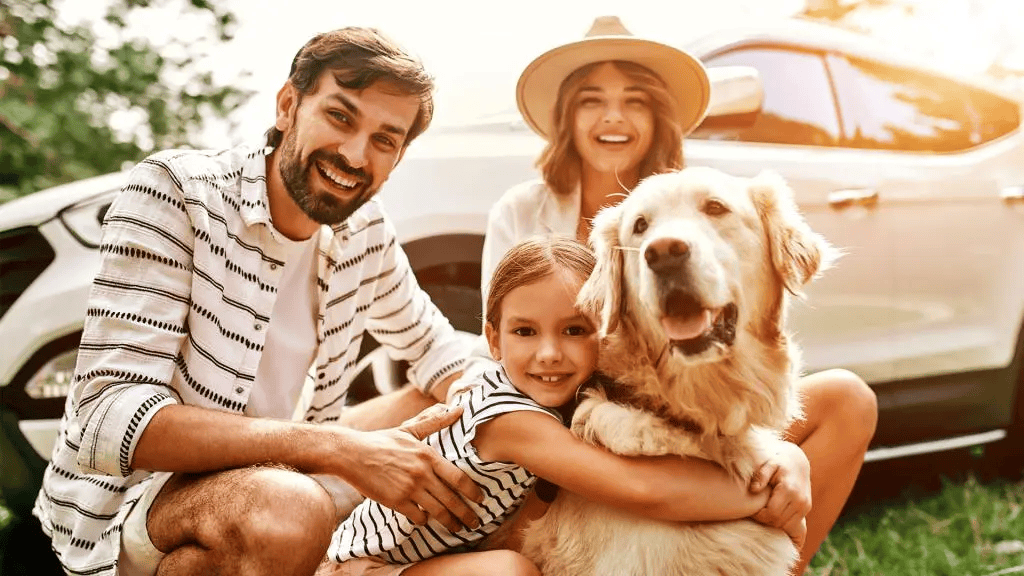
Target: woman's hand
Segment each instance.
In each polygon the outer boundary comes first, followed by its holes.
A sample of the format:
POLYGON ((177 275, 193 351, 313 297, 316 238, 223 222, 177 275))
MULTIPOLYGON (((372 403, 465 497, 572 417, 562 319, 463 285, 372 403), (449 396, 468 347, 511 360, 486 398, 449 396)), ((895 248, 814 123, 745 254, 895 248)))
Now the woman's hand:
POLYGON ((758 493, 770 488, 770 494, 767 504, 751 518, 757 522, 784 530, 799 548, 803 545, 806 535, 806 516, 811 509, 812 504, 809 461, 799 446, 789 442, 781 442, 779 451, 772 455, 753 475, 749 488, 752 493, 758 493))

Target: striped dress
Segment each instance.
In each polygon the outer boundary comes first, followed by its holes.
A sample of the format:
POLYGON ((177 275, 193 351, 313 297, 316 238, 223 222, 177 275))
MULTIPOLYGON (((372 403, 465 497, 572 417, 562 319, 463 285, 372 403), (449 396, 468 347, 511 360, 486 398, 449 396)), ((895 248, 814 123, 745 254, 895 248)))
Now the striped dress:
POLYGON ((546 413, 561 421, 557 411, 541 406, 513 386, 502 368, 480 374, 481 385, 474 387, 457 397, 456 402, 464 408, 463 416, 452 425, 429 436, 425 441, 463 471, 481 487, 485 495, 483 503, 467 502, 481 520, 481 526, 475 530, 465 529, 454 534, 433 518, 426 525, 416 525, 405 516, 372 500, 364 500, 334 533, 328 555, 335 562, 372 556, 394 565, 420 561, 445 552, 470 550, 487 535, 495 531, 519 506, 537 478, 523 467, 509 462, 489 462, 481 460, 472 444, 478 426, 504 413, 525 410, 546 413))

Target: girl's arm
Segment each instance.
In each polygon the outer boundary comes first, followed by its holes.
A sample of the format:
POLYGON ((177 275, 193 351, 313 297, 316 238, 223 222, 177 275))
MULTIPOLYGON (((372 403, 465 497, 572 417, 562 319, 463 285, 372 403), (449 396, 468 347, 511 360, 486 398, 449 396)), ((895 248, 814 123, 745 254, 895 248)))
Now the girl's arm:
POLYGON ((766 505, 769 492, 751 493, 746 486, 733 479, 718 465, 701 459, 672 456, 644 457, 626 457, 613 454, 602 448, 583 442, 550 416, 538 412, 517 411, 501 415, 479 426, 473 443, 482 459, 492 461, 510 461, 519 464, 538 476, 589 499, 651 518, 674 521, 717 521, 744 518, 752 515, 766 505))

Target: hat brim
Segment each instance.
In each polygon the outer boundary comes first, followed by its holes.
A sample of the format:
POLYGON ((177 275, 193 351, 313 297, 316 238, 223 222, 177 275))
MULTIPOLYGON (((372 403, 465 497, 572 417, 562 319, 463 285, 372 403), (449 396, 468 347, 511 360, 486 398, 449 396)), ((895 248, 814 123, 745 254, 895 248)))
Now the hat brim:
POLYGON ((516 95, 519 109, 526 123, 536 132, 547 139, 553 132, 553 114, 561 84, 573 71, 592 63, 614 60, 629 61, 646 67, 661 77, 674 100, 676 117, 684 135, 696 128, 705 116, 710 101, 710 84, 704 67, 698 60, 682 50, 658 42, 627 36, 599 36, 585 39, 557 47, 539 56, 528 65, 519 78, 516 95))

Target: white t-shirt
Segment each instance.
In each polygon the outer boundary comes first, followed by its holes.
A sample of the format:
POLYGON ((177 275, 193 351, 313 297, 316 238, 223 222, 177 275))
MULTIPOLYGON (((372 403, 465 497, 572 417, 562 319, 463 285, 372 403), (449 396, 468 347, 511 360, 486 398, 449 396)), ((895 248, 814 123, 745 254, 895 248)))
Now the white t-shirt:
POLYGON ((262 355, 245 414, 254 417, 291 419, 317 349, 316 317, 317 309, 315 258, 319 235, 319 231, 309 239, 302 241, 281 240, 287 247, 288 253, 278 291, 281 296, 276 301, 270 318, 262 355))

